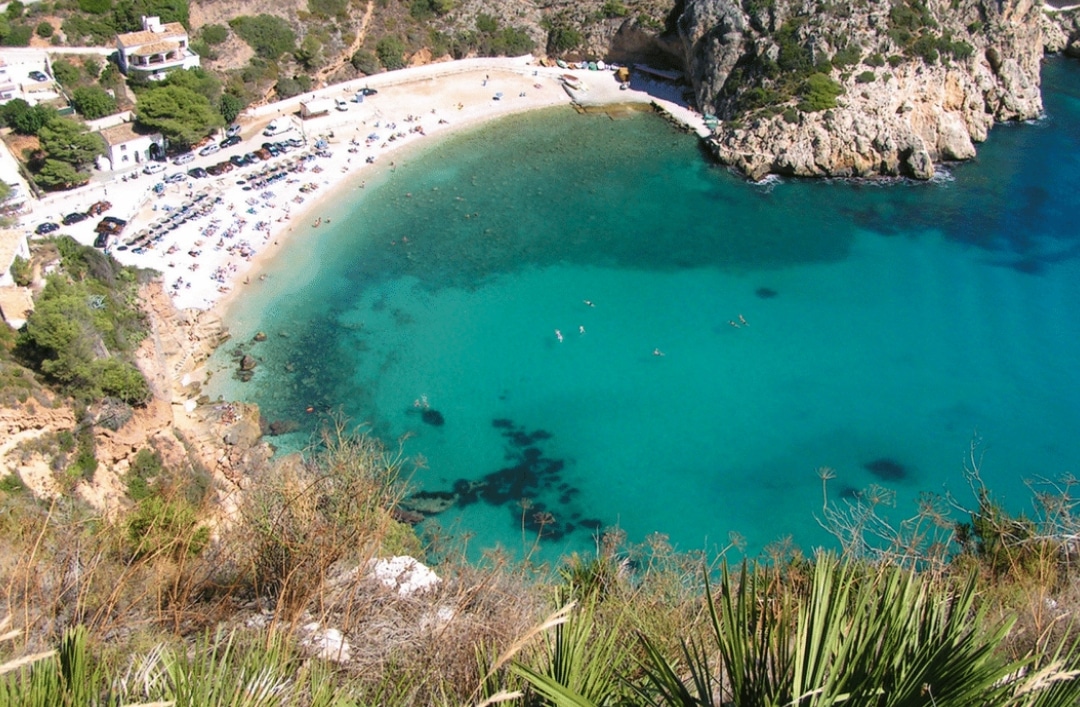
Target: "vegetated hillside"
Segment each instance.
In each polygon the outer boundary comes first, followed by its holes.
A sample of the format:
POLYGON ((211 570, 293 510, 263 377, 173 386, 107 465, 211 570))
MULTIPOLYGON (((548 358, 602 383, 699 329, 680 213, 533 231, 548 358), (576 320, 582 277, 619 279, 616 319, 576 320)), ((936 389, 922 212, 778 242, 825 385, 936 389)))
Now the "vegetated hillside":
POLYGON ((320 85, 408 65, 468 56, 538 54, 612 59, 616 53, 635 60, 658 54, 653 36, 664 31, 673 8, 670 2, 651 0, 558 1, 554 2, 469 0, 313 0, 272 3, 261 0, 242 2, 203 2, 192 5, 190 14, 196 50, 206 58, 206 66, 229 77, 228 91, 251 98, 294 95, 320 85))

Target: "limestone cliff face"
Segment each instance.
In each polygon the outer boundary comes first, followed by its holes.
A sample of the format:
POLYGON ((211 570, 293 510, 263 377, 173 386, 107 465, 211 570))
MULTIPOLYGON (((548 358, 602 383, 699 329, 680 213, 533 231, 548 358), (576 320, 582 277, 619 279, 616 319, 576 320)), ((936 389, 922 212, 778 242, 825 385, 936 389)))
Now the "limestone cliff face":
POLYGON ((1042 28, 1045 51, 1053 53, 1064 53, 1069 56, 1080 57, 1080 9, 1060 10, 1052 8, 1047 8, 1043 15, 1042 28))
POLYGON ((936 161, 973 158, 975 142, 984 140, 993 122, 1035 118, 1042 112, 1039 66, 1043 51, 1043 4, 1029 0, 907 0, 920 24, 913 34, 904 34, 903 20, 888 2, 823 3, 806 0, 688 0, 678 23, 686 65, 699 106, 723 119, 712 144, 719 159, 758 179, 768 173, 804 176, 855 176, 900 175, 926 179, 933 175, 936 161), (801 97, 768 90, 783 77, 782 69, 793 53, 806 57, 844 89, 831 110, 797 110, 801 97), (911 36, 933 37, 937 47, 962 46, 954 55, 933 48, 913 53, 911 36), (773 99, 762 106, 747 100, 762 95, 773 99), (830 60, 846 51, 847 63, 830 60))

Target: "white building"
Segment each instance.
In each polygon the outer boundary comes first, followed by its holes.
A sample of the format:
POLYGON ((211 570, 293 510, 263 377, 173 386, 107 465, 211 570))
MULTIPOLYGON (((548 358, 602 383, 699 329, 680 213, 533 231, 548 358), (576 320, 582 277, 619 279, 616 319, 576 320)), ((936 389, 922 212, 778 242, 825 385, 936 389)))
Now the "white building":
POLYGON ((6 102, 16 96, 17 86, 9 72, 6 62, 0 58, 0 103, 6 102))
POLYGON ((164 155, 165 143, 163 136, 159 133, 141 134, 135 132, 132 123, 123 124, 103 129, 99 131, 106 144, 106 153, 99 161, 99 169, 118 170, 133 167, 164 155))
POLYGON ((160 80, 171 70, 197 68, 200 64, 200 57, 190 50, 188 33, 181 23, 177 22, 162 24, 158 17, 144 17, 142 18, 143 30, 117 35, 117 52, 120 69, 125 74, 132 77, 160 80))

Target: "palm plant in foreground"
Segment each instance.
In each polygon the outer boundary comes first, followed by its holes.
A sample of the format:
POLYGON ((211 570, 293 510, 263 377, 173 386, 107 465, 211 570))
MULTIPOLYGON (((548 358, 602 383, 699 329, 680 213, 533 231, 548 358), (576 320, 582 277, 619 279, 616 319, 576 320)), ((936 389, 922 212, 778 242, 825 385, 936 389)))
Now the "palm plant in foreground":
POLYGON ((744 564, 736 583, 724 567, 717 603, 708 589, 709 641, 684 641, 680 661, 669 660, 644 636, 646 683, 637 690, 640 698, 652 705, 742 705, 788 707, 850 705, 889 707, 911 705, 1037 705, 1044 688, 1074 677, 1057 668, 1076 661, 1075 647, 1061 655, 1052 676, 1044 674, 1041 686, 1022 676, 1029 661, 1007 662, 997 651, 1013 622, 985 627, 985 610, 976 607, 975 575, 956 587, 893 566, 872 567, 819 555, 806 591, 774 591, 744 564))
POLYGON ((576 611, 571 613, 566 621, 555 626, 553 637, 549 632, 542 668, 536 669, 516 661, 512 668, 514 673, 528 681, 535 690, 555 704, 588 707, 618 704, 624 692, 622 676, 629 659, 629 647, 622 639, 619 629, 621 621, 617 619, 614 626, 605 631, 599 631, 595 615, 598 607, 598 594, 592 593, 584 598, 576 611))

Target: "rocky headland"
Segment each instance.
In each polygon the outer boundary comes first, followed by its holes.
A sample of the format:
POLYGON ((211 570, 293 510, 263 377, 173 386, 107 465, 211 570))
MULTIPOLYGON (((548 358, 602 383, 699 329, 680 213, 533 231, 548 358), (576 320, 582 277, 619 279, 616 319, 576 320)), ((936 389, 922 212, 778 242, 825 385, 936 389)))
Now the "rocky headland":
POLYGON ((677 23, 685 64, 699 108, 722 119, 711 142, 718 159, 756 179, 768 174, 839 177, 898 176, 929 179, 940 161, 970 159, 994 122, 1033 119, 1042 113, 1039 70, 1044 51, 1044 28, 1059 24, 1048 20, 1042 3, 1029 0, 980 0, 829 3, 806 0, 689 0, 677 23))

